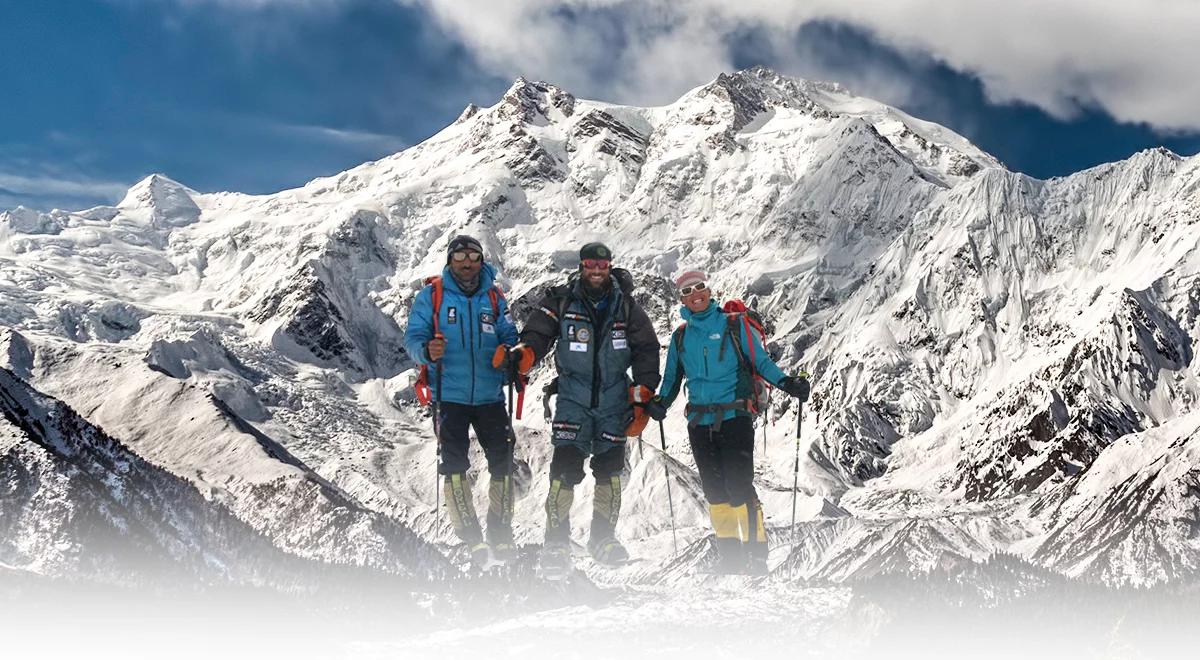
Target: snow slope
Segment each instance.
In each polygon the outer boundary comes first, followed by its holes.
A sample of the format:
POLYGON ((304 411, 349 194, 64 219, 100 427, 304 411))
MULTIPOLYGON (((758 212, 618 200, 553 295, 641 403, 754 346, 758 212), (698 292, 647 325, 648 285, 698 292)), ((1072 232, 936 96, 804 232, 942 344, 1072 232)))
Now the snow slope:
MULTIPOLYGON (((638 281, 638 296, 664 339, 678 321, 669 281, 681 268, 702 267, 719 295, 750 300, 774 326, 769 351, 788 370, 813 374, 814 398, 804 409, 797 546, 788 532, 797 405, 776 397, 757 474, 781 574, 833 581, 971 565, 1003 552, 1071 575, 1117 584, 1192 579, 1196 528, 1170 517, 1197 507, 1196 490, 1161 487, 1170 508, 1128 497, 1113 473, 1144 483, 1160 455, 1182 481, 1197 468, 1194 453, 1180 442, 1200 391, 1194 347, 1200 313, 1200 161, 1156 149, 1064 178, 1040 181, 1013 172, 954 132, 827 83, 795 80, 758 68, 722 76, 664 107, 640 108, 579 99, 553 84, 518 79, 495 106, 467 108, 457 121, 423 143, 389 157, 276 194, 200 193, 158 174, 141 181, 118 206, 42 214, 23 209, 0 213, 0 316, 4 365, 39 391, 61 400, 144 458, 186 480, 289 554, 403 572, 431 542, 458 559, 447 521, 434 514, 434 459, 426 417, 412 400, 411 365, 399 342, 421 279, 440 270, 448 238, 464 231, 480 237, 520 320, 545 288, 573 268, 582 242, 604 239, 638 281), (1168 522, 1119 532, 1134 510, 1168 522), (1112 536, 1114 548, 1098 555, 1087 546, 1096 535, 1112 536)), ((664 461, 655 432, 630 448, 627 506, 619 531, 644 560, 618 573, 584 566, 601 584, 655 581, 706 560, 706 516, 678 410, 666 425, 669 459, 664 461), (672 562, 663 465, 672 482, 684 556, 672 562)), ((526 404, 519 452, 535 476, 517 507, 518 540, 539 542, 549 452, 539 390, 552 374, 540 367, 526 404)), ((585 483, 573 514, 577 538, 582 538, 591 500, 585 483)))

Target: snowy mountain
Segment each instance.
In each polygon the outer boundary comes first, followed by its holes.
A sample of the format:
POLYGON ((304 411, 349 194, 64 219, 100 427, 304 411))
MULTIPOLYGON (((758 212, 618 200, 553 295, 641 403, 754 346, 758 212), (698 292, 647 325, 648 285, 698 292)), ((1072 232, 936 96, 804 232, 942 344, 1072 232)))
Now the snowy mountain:
MULTIPOLYGON (((797 407, 776 397, 758 475, 780 575, 836 581, 947 571, 1008 555, 1069 576, 1119 585, 1193 579, 1200 554, 1195 409, 1200 390, 1194 346, 1200 328, 1200 160, 1156 150, 1059 179, 1041 181, 1013 172, 954 132, 827 83, 795 80, 758 68, 722 76, 665 107, 639 108, 579 99, 555 85, 519 79, 493 107, 468 107, 451 126, 404 152, 277 194, 200 193, 158 174, 138 183, 117 206, 48 214, 21 209, 0 213, 0 321, 5 327, 2 357, 14 387, 52 397, 164 475, 174 475, 290 556, 412 574, 443 570, 442 551, 459 560, 446 518, 434 515, 434 453, 425 412, 413 402, 411 365, 399 342, 420 281, 440 270, 448 238, 463 231, 480 237, 520 320, 543 289, 575 266, 579 244, 604 239, 636 277, 638 294, 664 340, 678 321, 669 281, 681 268, 702 267, 719 295, 750 300, 774 327, 769 349, 786 370, 812 373, 815 397, 804 411, 797 544, 789 530, 797 407)), ((707 555, 707 520, 679 411, 671 411, 664 458, 655 432, 632 445, 621 533, 641 560, 618 572, 584 565, 598 583, 654 582, 680 575, 707 555), (679 517, 681 557, 672 559, 664 464, 679 517)), ((518 432, 535 480, 516 508, 518 541, 540 542, 549 450, 539 391, 551 374, 540 366, 518 432)), ((0 562, 18 568, 51 565, 54 553, 23 526, 8 540, 0 562)), ((9 422, 6 466, 58 459, 20 422, 9 422)), ((581 539, 592 501, 585 482, 573 518, 581 539)))

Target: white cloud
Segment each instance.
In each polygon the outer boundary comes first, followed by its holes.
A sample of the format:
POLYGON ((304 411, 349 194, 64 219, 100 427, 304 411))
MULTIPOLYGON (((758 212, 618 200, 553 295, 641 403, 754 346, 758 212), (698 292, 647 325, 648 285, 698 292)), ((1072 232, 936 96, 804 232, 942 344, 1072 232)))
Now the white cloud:
POLYGON ((288 124, 276 124, 271 127, 277 131, 310 141, 325 142, 344 146, 366 148, 374 150, 399 151, 409 146, 407 142, 396 136, 365 131, 341 129, 312 125, 288 124))
MULTIPOLYGON (((1194 62, 1200 61, 1200 3, 1189 0, 1059 0, 1052 2, 1033 0, 956 0, 810 0, 798 3, 767 0, 540 0, 396 0, 423 8, 450 34, 461 41, 487 70, 506 76, 524 75, 556 82, 579 94, 632 103, 662 103, 734 66, 729 35, 739 30, 756 29, 777 43, 811 20, 839 21, 866 30, 887 45, 937 59, 956 70, 978 76, 992 101, 1026 101, 1064 118, 1086 107, 1101 107, 1119 120, 1145 122, 1162 129, 1200 129, 1200 76, 1194 75, 1194 62)), ((888 84, 867 75, 867 84, 888 84)), ((870 96, 873 89, 855 89, 870 96)))
POLYGON ((29 176, 4 173, 0 172, 0 187, 13 197, 21 196, 32 197, 67 198, 98 199, 116 201, 122 198, 131 185, 126 183, 88 179, 68 179, 45 175, 29 176))

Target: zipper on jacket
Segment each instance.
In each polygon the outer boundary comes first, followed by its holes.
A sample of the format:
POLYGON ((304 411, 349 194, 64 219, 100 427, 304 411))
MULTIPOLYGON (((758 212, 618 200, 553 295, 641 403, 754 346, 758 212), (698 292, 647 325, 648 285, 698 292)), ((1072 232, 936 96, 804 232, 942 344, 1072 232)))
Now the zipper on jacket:
POLYGON ((601 345, 599 337, 601 330, 598 326, 590 301, 584 300, 580 300, 591 325, 592 329, 591 335, 588 340, 589 345, 595 345, 592 351, 593 361, 591 400, 591 408, 595 409, 599 407, 600 373, 599 348, 601 345))
POLYGON ((703 349, 704 369, 705 373, 705 377, 708 378, 709 374, 708 347, 706 345, 703 349))
MULTIPOLYGON (((474 405, 475 382, 476 378, 475 367, 476 358, 474 342, 472 341, 469 349, 470 353, 471 376, 470 399, 471 404, 474 405)), ((468 313, 466 321, 463 325, 472 333, 472 340, 474 339, 474 317, 472 305, 472 300, 469 296, 467 299, 468 307, 468 313)))

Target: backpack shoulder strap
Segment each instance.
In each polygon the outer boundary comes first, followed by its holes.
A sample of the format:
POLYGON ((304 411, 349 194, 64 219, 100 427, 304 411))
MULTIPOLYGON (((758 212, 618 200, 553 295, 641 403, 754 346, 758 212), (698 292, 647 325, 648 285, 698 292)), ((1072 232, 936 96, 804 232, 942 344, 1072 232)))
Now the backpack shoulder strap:
POLYGON ((673 342, 677 353, 681 356, 684 351, 684 334, 688 324, 685 322, 679 325, 672 333, 672 342, 673 342))
MULTIPOLYGON (((749 346, 747 356, 747 347, 743 345, 741 331, 743 325, 747 332, 751 332, 751 326, 744 313, 738 312, 727 314, 726 334, 732 342, 741 368, 747 369, 752 377, 757 376, 754 365, 754 349, 752 340, 749 346)), ((724 348, 724 341, 722 341, 722 351, 724 348)))
POLYGON ((440 308, 443 300, 444 290, 443 282, 441 276, 431 276, 425 280, 426 284, 432 287, 432 314, 434 334, 436 335, 440 330, 439 324, 440 308))
POLYGON ((499 302, 506 299, 504 293, 497 285, 493 285, 488 292, 488 296, 492 306, 494 316, 498 318, 500 313, 499 306, 499 302))

